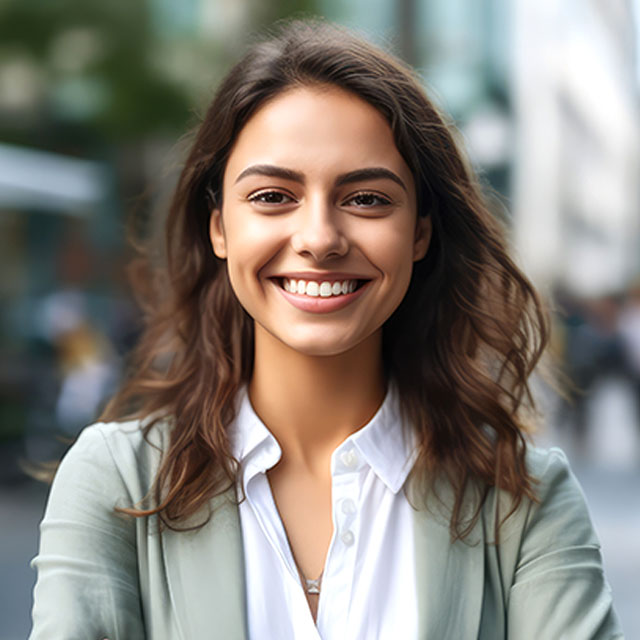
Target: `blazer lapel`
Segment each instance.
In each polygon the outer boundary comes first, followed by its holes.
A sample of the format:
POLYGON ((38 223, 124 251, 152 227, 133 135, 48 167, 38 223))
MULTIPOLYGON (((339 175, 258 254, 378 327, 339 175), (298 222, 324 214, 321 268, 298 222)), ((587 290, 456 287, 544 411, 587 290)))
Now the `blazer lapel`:
POLYGON ((422 509, 414 512, 414 523, 416 554, 417 586, 420 640, 438 640, 442 638, 453 638, 464 640, 478 637, 482 608, 484 576, 484 541, 480 519, 467 539, 451 543, 447 519, 437 509, 431 510, 422 509))
POLYGON ((235 493, 231 490, 212 501, 213 515, 206 525, 193 531, 177 532, 166 530, 162 532, 162 546, 171 600, 177 622, 183 640, 202 639, 246 640, 247 634, 243 553, 238 507, 235 503, 235 493))

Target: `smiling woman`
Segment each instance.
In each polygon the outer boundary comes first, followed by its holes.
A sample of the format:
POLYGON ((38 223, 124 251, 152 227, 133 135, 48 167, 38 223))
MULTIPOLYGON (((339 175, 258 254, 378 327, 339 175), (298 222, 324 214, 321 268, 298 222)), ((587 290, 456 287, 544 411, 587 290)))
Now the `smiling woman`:
POLYGON ((57 470, 42 528, 31 638, 270 638, 287 639, 598 638, 622 637, 602 570, 598 543, 581 493, 561 451, 537 450, 526 441, 531 404, 528 379, 547 343, 547 318, 535 290, 507 255, 501 226, 493 219, 450 131, 413 74, 396 59, 338 27, 316 22, 293 22, 265 42, 254 46, 224 79, 198 131, 177 186, 166 225, 167 265, 153 276, 158 285, 147 302, 148 327, 133 357, 131 374, 98 423, 84 430, 57 470))

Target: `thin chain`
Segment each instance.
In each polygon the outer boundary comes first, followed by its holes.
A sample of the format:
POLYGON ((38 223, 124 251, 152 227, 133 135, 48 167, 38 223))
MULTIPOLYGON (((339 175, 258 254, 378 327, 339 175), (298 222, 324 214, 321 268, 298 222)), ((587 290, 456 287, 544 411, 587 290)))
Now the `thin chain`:
POLYGON ((301 585, 307 595, 318 595, 320 594, 322 578, 323 578, 324 568, 317 579, 307 579, 300 567, 293 551, 293 547, 291 544, 288 533, 283 522, 283 527, 285 531, 285 534, 294 563, 301 579, 301 585))

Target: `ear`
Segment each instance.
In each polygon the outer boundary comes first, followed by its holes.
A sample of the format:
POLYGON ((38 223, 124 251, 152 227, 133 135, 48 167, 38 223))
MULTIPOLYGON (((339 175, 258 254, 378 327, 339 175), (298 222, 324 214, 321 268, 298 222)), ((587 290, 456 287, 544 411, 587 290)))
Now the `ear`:
POLYGON ((224 259, 227 257, 226 242, 222 220, 221 210, 216 208, 212 210, 210 218, 209 233, 211 244, 215 255, 219 258, 224 259))
POLYGON ((432 224, 431 215, 417 217, 413 251, 413 262, 418 261, 425 257, 429 246, 432 234, 432 224))

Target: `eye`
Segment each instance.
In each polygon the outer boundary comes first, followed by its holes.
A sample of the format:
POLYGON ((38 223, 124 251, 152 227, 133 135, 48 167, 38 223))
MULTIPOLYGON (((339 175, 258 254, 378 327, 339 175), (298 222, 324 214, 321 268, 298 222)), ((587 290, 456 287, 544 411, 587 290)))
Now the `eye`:
POLYGON ((292 197, 279 191, 267 190, 251 194, 248 198, 249 201, 255 203, 269 205, 284 205, 295 201, 292 197))
POLYGON ((374 192, 361 192, 354 195, 345 201, 347 205, 351 203, 357 207, 363 208, 384 207, 391 205, 391 201, 387 198, 374 192))

